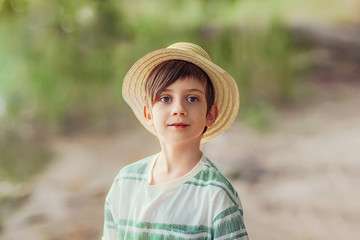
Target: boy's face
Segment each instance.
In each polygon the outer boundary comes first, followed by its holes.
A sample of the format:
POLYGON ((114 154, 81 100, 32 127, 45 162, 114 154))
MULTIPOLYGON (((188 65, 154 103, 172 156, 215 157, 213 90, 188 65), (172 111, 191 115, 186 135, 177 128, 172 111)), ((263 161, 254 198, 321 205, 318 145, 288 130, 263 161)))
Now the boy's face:
POLYGON ((160 140, 163 140, 169 142, 181 142, 195 140, 200 141, 205 127, 210 127, 215 122, 217 115, 217 107, 214 105, 206 115, 207 107, 205 92, 206 86, 196 79, 192 78, 182 78, 165 88, 158 98, 154 103, 152 107, 145 107, 144 115, 148 121, 155 129, 160 140))

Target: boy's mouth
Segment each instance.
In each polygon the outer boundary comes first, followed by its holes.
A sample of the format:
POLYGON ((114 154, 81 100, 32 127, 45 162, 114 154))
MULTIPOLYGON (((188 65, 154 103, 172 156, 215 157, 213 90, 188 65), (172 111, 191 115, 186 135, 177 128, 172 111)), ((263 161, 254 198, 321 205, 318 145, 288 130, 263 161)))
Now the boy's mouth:
POLYGON ((188 124, 182 123, 172 123, 174 124, 170 124, 169 126, 177 128, 184 128, 190 126, 188 124))

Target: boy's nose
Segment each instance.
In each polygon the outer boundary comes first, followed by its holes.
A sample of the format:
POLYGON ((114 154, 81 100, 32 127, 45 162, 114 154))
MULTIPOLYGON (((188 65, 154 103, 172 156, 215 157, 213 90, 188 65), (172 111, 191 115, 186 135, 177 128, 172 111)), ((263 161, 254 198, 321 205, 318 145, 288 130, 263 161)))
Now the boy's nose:
POLYGON ((177 115, 182 116, 187 116, 187 112, 183 104, 184 103, 178 102, 176 102, 173 104, 172 115, 177 116, 177 115))

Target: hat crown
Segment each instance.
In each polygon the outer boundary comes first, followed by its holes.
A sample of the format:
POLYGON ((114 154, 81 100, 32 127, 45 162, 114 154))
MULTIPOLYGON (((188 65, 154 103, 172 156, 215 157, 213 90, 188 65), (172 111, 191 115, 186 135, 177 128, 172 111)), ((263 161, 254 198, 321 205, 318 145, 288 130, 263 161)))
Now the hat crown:
POLYGON ((175 43, 167 47, 168 48, 177 49, 185 51, 194 55, 199 55, 204 58, 205 58, 210 61, 211 61, 211 59, 209 55, 204 49, 197 45, 192 43, 184 42, 177 42, 179 43, 175 43))

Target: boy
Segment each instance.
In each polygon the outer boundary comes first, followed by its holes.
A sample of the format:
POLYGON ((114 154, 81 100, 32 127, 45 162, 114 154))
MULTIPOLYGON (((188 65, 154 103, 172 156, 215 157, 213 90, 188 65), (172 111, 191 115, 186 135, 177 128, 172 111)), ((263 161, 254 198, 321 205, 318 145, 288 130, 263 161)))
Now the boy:
POLYGON ((158 138, 161 148, 161 152, 129 165, 122 169, 116 178, 107 196, 105 204, 105 219, 103 239, 248 239, 247 233, 243 220, 242 207, 237 193, 229 182, 200 150, 200 143, 205 142, 224 132, 234 122, 239 106, 239 96, 236 84, 232 77, 218 66, 211 62, 209 55, 199 46, 189 43, 176 43, 166 48, 149 53, 134 64, 125 77, 123 85, 123 97, 143 125, 158 138))

